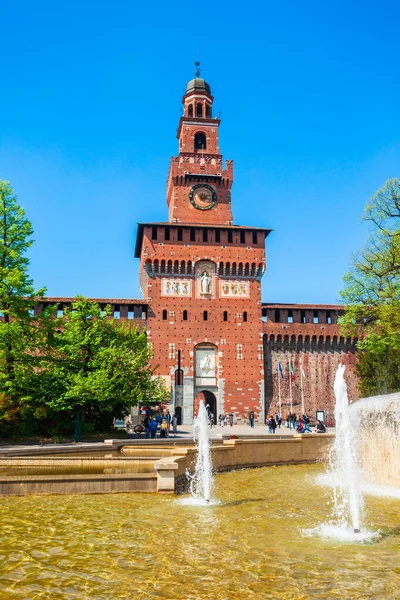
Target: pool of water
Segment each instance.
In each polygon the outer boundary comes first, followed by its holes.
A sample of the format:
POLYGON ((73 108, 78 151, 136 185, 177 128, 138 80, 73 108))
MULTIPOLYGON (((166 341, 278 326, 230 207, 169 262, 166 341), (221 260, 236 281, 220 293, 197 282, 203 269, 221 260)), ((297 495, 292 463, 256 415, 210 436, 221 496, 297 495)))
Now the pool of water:
POLYGON ((400 597, 400 555, 399 500, 367 497, 365 526, 380 533, 375 540, 367 543, 341 542, 318 536, 305 536, 303 532, 329 520, 332 491, 314 483, 324 467, 313 465, 302 465, 245 470, 217 475, 214 494, 219 503, 208 506, 182 505, 176 496, 134 494, 34 497, 0 497, 0 521, 2 536, 0 551, 0 598, 18 600, 101 599, 248 600, 252 599, 297 600, 315 598, 326 600, 337 599, 394 599, 400 597))

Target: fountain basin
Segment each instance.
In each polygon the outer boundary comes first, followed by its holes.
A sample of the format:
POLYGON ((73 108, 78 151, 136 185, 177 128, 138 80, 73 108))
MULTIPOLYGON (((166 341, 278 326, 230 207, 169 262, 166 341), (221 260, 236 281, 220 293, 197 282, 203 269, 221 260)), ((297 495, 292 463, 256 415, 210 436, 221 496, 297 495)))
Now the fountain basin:
MULTIPOLYGON (((109 451, 102 449, 97 455, 93 451, 64 455, 5 457, 0 458, 0 495, 55 494, 117 493, 130 492, 152 492, 173 493, 186 485, 186 473, 194 470, 197 454, 195 447, 186 441, 186 445, 166 444, 149 444, 123 447, 123 452, 109 451)), ((214 472, 226 471, 254 467, 288 464, 312 463, 326 459, 334 435, 300 435, 278 439, 230 439, 210 445, 214 472)))

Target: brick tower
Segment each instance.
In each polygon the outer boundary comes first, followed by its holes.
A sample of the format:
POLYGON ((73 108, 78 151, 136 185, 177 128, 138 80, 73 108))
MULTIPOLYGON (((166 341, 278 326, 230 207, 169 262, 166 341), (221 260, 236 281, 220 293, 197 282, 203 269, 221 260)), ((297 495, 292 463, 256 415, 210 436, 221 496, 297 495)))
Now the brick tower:
POLYGON ((270 229, 234 225, 231 204, 231 189, 233 181, 233 162, 227 160, 225 169, 219 147, 219 133, 220 119, 212 116, 213 98, 209 84, 200 78, 198 69, 195 78, 188 83, 183 100, 184 111, 178 126, 179 154, 171 159, 167 185, 168 222, 139 223, 135 256, 140 257, 140 281, 145 300, 149 305, 147 333, 153 349, 157 373, 163 376, 171 387, 173 403, 172 409, 184 423, 191 423, 200 399, 205 399, 214 415, 233 412, 239 421, 248 418, 248 412, 253 411, 260 422, 264 421, 264 381, 261 315, 261 278, 265 269, 265 241, 270 229))

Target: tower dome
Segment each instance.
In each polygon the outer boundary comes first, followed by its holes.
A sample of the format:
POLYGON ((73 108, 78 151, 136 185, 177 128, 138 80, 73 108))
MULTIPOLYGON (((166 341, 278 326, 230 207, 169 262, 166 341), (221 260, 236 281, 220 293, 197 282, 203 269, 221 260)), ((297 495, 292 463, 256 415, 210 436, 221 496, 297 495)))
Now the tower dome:
POLYGON ((211 95, 211 90, 210 86, 204 79, 199 77, 195 77, 195 78, 189 81, 186 87, 186 93, 188 93, 194 91, 205 92, 211 95))

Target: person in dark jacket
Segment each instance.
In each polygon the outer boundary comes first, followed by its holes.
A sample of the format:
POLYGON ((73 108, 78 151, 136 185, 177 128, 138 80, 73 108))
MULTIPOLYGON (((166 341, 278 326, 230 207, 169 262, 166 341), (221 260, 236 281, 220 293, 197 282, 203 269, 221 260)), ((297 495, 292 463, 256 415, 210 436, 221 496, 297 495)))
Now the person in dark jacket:
POLYGON ((319 420, 317 420, 316 429, 316 433, 326 433, 326 428, 323 422, 319 420))
POLYGON ((143 424, 145 428, 145 436, 146 438, 150 438, 150 426, 151 420, 149 416, 147 414, 143 421, 143 424))
POLYGON ((268 428, 268 432, 274 434, 277 426, 274 418, 271 414, 267 422, 268 428))

